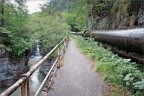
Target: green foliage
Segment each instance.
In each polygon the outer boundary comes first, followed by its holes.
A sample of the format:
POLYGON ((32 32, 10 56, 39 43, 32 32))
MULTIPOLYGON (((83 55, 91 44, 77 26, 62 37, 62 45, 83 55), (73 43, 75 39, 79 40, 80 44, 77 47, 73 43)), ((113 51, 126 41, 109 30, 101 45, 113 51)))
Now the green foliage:
POLYGON ((92 9, 92 15, 98 15, 100 17, 104 17, 109 14, 111 6, 111 1, 105 0, 101 0, 103 1, 94 1, 93 4, 92 8, 88 10, 91 11, 92 9))
POLYGON ((144 79, 140 80, 142 81, 138 81, 134 83, 133 84, 134 88, 136 89, 143 90, 144 88, 144 79))
POLYGON ((44 15, 40 13, 35 13, 37 14, 32 14, 30 17, 26 26, 28 26, 28 29, 33 33, 33 37, 37 39, 37 41, 38 39, 41 46, 41 53, 44 55, 48 53, 52 48, 66 36, 67 36, 69 28, 69 26, 64 22, 66 21, 58 16, 51 15, 47 16, 44 15))
MULTIPOLYGON (((27 0, 16 0, 14 5, 9 2, 5 3, 4 6, 4 12, 3 16, 1 13, 1 17, 5 17, 4 18, 5 22, 5 28, 0 28, 1 29, 0 42, 1 46, 4 45, 6 49, 5 50, 9 53, 10 59, 15 60, 19 60, 24 55, 26 50, 30 50, 32 47, 36 42, 38 40, 41 46, 42 54, 44 55, 53 47, 62 39, 65 37, 69 29, 69 27, 65 22, 64 16, 56 9, 55 2, 51 2, 50 5, 44 5, 48 7, 47 8, 41 7, 43 8, 41 13, 37 13, 30 15, 28 15, 28 12, 25 5, 26 1, 27 0), (51 14, 49 14, 50 12, 51 10, 51 14)), ((0 6, 1 8, 1 4, 0 6)))
POLYGON ((5 49, 6 46, 4 44, 6 40, 7 42, 7 37, 4 35, 11 33, 5 29, 6 28, 0 27, 0 49, 5 49))
POLYGON ((68 10, 70 5, 74 0, 48 0, 51 2, 48 2, 48 3, 44 5, 45 6, 41 8, 45 9, 50 12, 50 11, 54 10, 53 9, 57 9, 54 11, 67 11, 68 10), (51 10, 51 9, 52 9, 52 10, 51 10))
POLYGON ((43 12, 42 13, 42 14, 49 15, 56 15, 60 16, 62 11, 63 12, 67 13, 67 15, 65 17, 68 24, 69 25, 71 26, 71 31, 79 31, 86 30, 87 28, 87 23, 88 17, 87 12, 88 14, 87 10, 88 11, 87 9, 86 0, 51 0, 50 3, 47 4, 42 7, 43 12))
POLYGON ((114 54, 109 50, 108 49, 104 49, 101 44, 97 42, 92 39, 84 40, 83 38, 79 37, 75 37, 76 41, 77 41, 77 45, 81 48, 82 52, 87 55, 96 62, 95 66, 96 70, 102 73, 104 77, 104 79, 113 84, 115 84, 121 86, 123 90, 124 88, 122 87, 128 87, 133 92, 133 96, 142 96, 143 92, 144 92, 144 73, 140 71, 137 67, 137 64, 135 63, 129 62, 132 60, 128 59, 124 59, 114 54), (141 95, 139 95, 140 93, 141 95))
POLYGON ((67 17, 67 22, 71 27, 71 31, 75 32, 79 32, 81 30, 82 26, 80 28, 79 23, 77 19, 77 15, 73 13, 74 14, 69 13, 67 17))
POLYGON ((88 25, 87 26, 88 16, 88 11, 87 7, 86 0, 74 0, 73 3, 72 2, 68 12, 69 14, 67 18, 67 21, 70 26, 71 26, 71 30, 74 31, 82 31, 87 29, 88 25))
MULTIPOLYGON (((3 15, 1 14, 4 19, 4 27, 2 28, 0 28, 1 30, 0 43, 4 45, 5 47, 5 49, 9 54, 11 60, 15 60, 15 61, 20 59, 24 54, 26 50, 29 50, 32 46, 33 43, 31 37, 32 34, 28 31, 26 25, 25 27, 26 21, 28 18, 28 12, 25 5, 26 1, 27 0, 16 0, 15 3, 15 5, 10 2, 8 2, 8 1, 4 3, 4 13, 3 15)), ((0 7, 2 7, 1 4, 0 7)))
POLYGON ((49 0, 51 1, 43 6, 42 7, 42 14, 47 16, 48 15, 53 15, 57 16, 55 15, 61 16, 61 13, 65 13, 68 15, 65 15, 66 21, 71 28, 71 31, 82 31, 87 29, 87 23, 88 17, 87 13, 88 13, 86 2, 88 0, 49 0))
POLYGON ((51 0, 50 2, 41 7, 42 8, 42 12, 38 13, 39 14, 35 14, 31 17, 34 19, 31 19, 33 23, 34 22, 36 23, 33 26, 34 29, 31 29, 35 31, 34 36, 36 37, 40 40, 41 50, 43 55, 44 55, 49 51, 59 42, 66 36, 68 35, 69 27, 67 23, 66 22, 67 15, 66 10, 68 10, 69 5, 72 0, 51 0))

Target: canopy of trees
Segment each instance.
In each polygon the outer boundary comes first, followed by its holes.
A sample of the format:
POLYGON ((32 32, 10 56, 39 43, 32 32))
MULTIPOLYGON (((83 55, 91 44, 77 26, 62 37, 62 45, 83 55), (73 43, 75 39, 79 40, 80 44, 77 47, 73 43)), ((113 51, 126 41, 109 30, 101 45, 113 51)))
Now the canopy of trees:
POLYGON ((0 39, 1 37, 0 43, 5 46, 6 50, 6 51, 11 54, 9 54, 11 58, 20 57, 25 53, 23 52, 31 47, 30 41, 31 43, 30 39, 30 35, 26 34, 29 32, 27 32, 27 28, 25 26, 26 21, 28 18, 28 12, 24 4, 25 4, 25 0, 16 0, 15 3, 17 5, 14 5, 10 2, 3 0, 0 1, 1 3, 0 7, 3 12, 0 13, 1 26, 0 31, 1 35, 0 39))
MULTIPOLYGON (((41 12, 33 14, 28 14, 28 11, 25 5, 26 1, 27 0, 15 0, 15 4, 11 4, 13 3, 6 1, 8 0, 1 0, 0 6, 1 10, 0 15, 0 19, 2 23, 1 22, 0 33, 0 48, 5 48, 6 52, 9 54, 9 58, 13 60, 20 60, 23 56, 24 55, 26 50, 30 50, 35 43, 36 40, 39 40, 39 42, 41 45, 42 53, 46 53, 45 54, 61 40, 68 32, 69 27, 65 22, 64 24, 65 20, 63 17, 63 15, 54 15, 57 13, 55 12, 52 14, 47 14, 44 10, 41 12)), ((52 8, 46 11, 51 11, 54 9, 52 8)))

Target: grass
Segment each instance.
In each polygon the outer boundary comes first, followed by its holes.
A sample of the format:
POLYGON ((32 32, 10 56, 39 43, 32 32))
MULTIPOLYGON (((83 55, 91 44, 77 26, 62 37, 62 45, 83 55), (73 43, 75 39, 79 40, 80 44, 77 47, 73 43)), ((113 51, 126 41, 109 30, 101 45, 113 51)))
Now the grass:
POLYGON ((108 49, 103 48, 103 46, 99 43, 90 38, 86 40, 83 38, 79 36, 74 36, 75 41, 76 39, 77 44, 81 50, 81 52, 91 58, 95 63, 94 67, 96 71, 100 72, 102 75, 105 81, 106 81, 111 84, 109 85, 118 86, 109 90, 111 90, 110 96, 144 96, 144 72, 141 72, 138 68, 138 64, 137 64, 133 62, 129 62, 131 61, 130 59, 126 59, 122 58, 115 54, 114 54, 108 49), (116 89, 118 88, 119 90, 116 89))

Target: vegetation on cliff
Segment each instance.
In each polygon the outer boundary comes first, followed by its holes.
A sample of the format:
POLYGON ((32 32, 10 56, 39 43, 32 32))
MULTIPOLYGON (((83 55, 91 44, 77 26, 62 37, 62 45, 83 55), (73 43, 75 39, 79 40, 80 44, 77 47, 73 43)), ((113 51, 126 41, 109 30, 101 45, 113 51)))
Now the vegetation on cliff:
MULTIPOLYGON (((71 1, 68 8, 67 9, 67 13, 69 14, 67 19, 68 23, 71 27, 71 30, 74 31, 79 31, 87 29, 110 29, 121 28, 125 28, 139 26, 143 26, 144 24, 143 14, 144 12, 144 1, 142 0, 71 0, 69 1, 65 0, 65 2, 69 2, 71 1)), ((58 0, 53 0, 56 1, 58 0)))
POLYGON ((16 5, 13 4, 7 1, 3 0, 0 1, 0 2, 5 1, 2 3, 1 4, 0 8, 3 8, 3 13, 2 11, 0 15, 1 23, 1 29, 3 30, 0 30, 1 36, 1 38, 0 43, 4 45, 5 47, 6 45, 5 49, 7 53, 8 52, 11 59, 15 59, 19 57, 20 58, 24 55, 25 51, 29 49, 31 46, 31 41, 30 37, 31 33, 28 32, 26 26, 25 28, 26 21, 28 18, 28 12, 25 5, 23 4, 25 4, 25 0, 21 1, 22 0, 16 0, 16 5), (2 5, 3 3, 3 7, 2 5), (2 22, 3 20, 3 24, 2 22))
POLYGON ((141 18, 141 14, 143 14, 142 9, 143 11, 143 7, 144 1, 140 0, 93 0, 88 3, 88 8, 90 9, 89 13, 89 17, 92 21, 92 26, 90 26, 94 29, 104 29, 121 28, 125 28, 130 27, 139 26, 144 24, 144 22, 139 22, 139 21, 141 18))

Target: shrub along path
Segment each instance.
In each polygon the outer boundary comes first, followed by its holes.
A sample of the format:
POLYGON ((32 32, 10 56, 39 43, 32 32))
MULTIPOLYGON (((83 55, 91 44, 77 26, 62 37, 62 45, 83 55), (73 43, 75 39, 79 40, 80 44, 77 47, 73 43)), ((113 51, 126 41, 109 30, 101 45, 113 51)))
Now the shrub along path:
POLYGON ((106 93, 107 87, 107 86, 104 82, 99 76, 98 73, 95 73, 92 67, 92 61, 88 60, 84 55, 80 53, 80 51, 77 47, 74 40, 72 38, 70 41, 64 57, 64 66, 62 67, 57 71, 57 75, 55 79, 54 80, 55 83, 52 85, 52 89, 54 90, 49 90, 49 92, 43 94, 42 96, 105 96, 107 92, 106 93))

